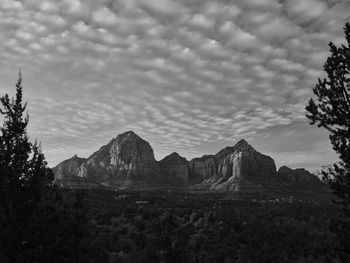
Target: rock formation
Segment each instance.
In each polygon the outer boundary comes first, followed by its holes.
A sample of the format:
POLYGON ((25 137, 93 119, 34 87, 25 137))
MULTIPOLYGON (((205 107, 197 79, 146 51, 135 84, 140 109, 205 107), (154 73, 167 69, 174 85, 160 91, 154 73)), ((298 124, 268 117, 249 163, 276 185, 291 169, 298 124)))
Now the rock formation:
POLYGON ((133 132, 129 131, 118 136, 92 155, 81 165, 78 176, 86 178, 100 182, 107 186, 120 187, 138 185, 159 184, 159 169, 155 161, 153 150, 149 144, 149 143, 142 139, 133 132))
POLYGON ((158 162, 162 176, 165 176, 167 181, 169 185, 178 186, 184 186, 188 184, 189 174, 189 168, 188 164, 189 162, 183 157, 178 154, 178 153, 175 152, 165 157, 160 161, 158 162))
POLYGON ((239 141, 235 146, 225 148, 214 155, 206 155, 202 157, 193 159, 189 162, 178 154, 173 153, 158 162, 154 159, 154 154, 150 144, 130 130, 116 137, 86 159, 75 156, 59 164, 53 169, 56 182, 71 182, 70 186, 88 184, 92 187, 94 184, 117 188, 132 187, 165 186, 164 187, 186 186, 225 191, 258 191, 268 189, 272 186, 277 187, 283 185, 289 186, 306 184, 315 185, 320 184, 319 179, 304 169, 297 169, 293 170, 283 165, 277 173, 274 159, 258 152, 244 140, 239 141))
POLYGON ((72 157, 62 162, 58 165, 52 169, 55 175, 55 179, 63 181, 71 179, 78 176, 79 172, 79 169, 81 165, 87 159, 83 158, 79 158, 76 154, 72 157))
POLYGON ((282 181, 287 182, 293 184, 301 184, 299 185, 308 184, 316 184, 321 183, 318 177, 303 168, 292 169, 286 166, 281 166, 283 167, 280 167, 277 173, 277 175, 282 181))
POLYGON ((190 170, 189 183, 194 184, 199 183, 203 181, 211 178, 216 176, 217 174, 217 164, 214 156, 212 155, 206 155, 199 158, 195 158, 191 160, 189 164, 190 170))
POLYGON ((276 167, 273 159, 258 152, 245 141, 241 140, 234 147, 227 147, 217 153, 216 155, 193 159, 190 163, 191 174, 193 181, 202 181, 201 184, 207 186, 212 189, 237 191, 238 190, 249 185, 261 185, 267 183, 272 183, 276 174, 276 167))
POLYGON ((85 189, 90 188, 99 188, 103 186, 93 181, 90 181, 85 178, 78 177, 81 165, 87 160, 84 158, 80 158, 76 155, 75 155, 69 159, 64 161, 52 169, 52 171, 54 174, 54 182, 58 185, 62 187, 85 188, 85 189))
POLYGON ((154 157, 153 151, 149 143, 142 139, 133 132, 129 131, 122 134, 113 139, 107 144, 102 147, 86 159, 82 159, 75 157, 63 162, 54 168, 55 176, 56 180, 62 178, 66 180, 73 177, 77 177, 102 184, 106 186, 116 187, 143 186, 156 184, 160 184, 159 168, 154 157))

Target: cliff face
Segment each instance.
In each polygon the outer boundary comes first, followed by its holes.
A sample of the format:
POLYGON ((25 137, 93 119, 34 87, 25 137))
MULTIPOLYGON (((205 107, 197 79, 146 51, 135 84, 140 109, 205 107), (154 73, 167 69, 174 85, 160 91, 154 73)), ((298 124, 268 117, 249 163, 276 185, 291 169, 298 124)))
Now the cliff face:
POLYGON ((52 170, 55 175, 55 179, 58 180, 67 180, 71 178, 77 177, 79 173, 79 169, 82 163, 84 163, 86 159, 84 158, 80 158, 76 155, 73 156, 73 157, 69 159, 62 162, 52 169, 52 170))
POLYGON ((89 157, 81 166, 79 170, 79 176, 100 182, 108 186, 120 187, 124 186, 141 185, 155 184, 159 183, 159 169, 155 160, 153 150, 149 144, 131 131, 129 131, 118 136, 89 157))
POLYGON ((250 184, 253 182, 259 184, 272 181, 276 173, 276 167, 273 159, 258 152, 245 141, 241 140, 234 147, 227 147, 220 151, 215 156, 207 156, 195 159, 191 161, 191 168, 192 176, 202 178, 202 184, 212 189, 237 191, 242 188, 243 185, 250 184))
POLYGON ((167 181, 169 185, 180 186, 184 186, 188 184, 189 182, 189 162, 183 157, 178 154, 178 153, 175 152, 167 156, 160 161, 158 163, 162 176, 166 177, 166 181, 167 181))
POLYGON ((90 181, 85 178, 79 177, 79 172, 82 165, 87 160, 84 158, 80 158, 76 155, 69 159, 62 162, 52 169, 54 175, 54 179, 55 183, 61 187, 84 188, 84 189, 93 188, 101 188, 102 186, 94 181, 90 181))
POLYGON ((190 172, 189 183, 194 184, 199 183, 205 180, 207 180, 217 175, 217 165, 214 156, 210 155, 205 155, 205 156, 191 160, 189 164, 190 172))
POLYGON ((271 184, 276 174, 276 167, 274 161, 271 157, 262 154, 258 152, 245 141, 242 141, 234 147, 234 151, 221 161, 220 162, 218 168, 218 181, 212 187, 216 189, 233 190, 239 190, 245 187, 249 184, 254 183, 259 185, 266 184, 271 184))
POLYGON ((160 186, 171 187, 186 186, 225 191, 258 191, 282 185, 292 186, 311 185, 321 185, 319 179, 304 169, 297 169, 293 170, 284 166, 277 173, 274 159, 258 152, 244 140, 239 141, 235 146, 225 148, 214 155, 208 155, 188 161, 177 153, 173 153, 158 162, 154 159, 154 154, 150 144, 131 131, 118 136, 86 159, 75 156, 57 165, 53 170, 56 182, 66 182, 66 185, 85 185, 94 183, 116 188, 129 187, 160 186))
POLYGON ((103 146, 89 157, 85 159, 74 157, 59 164, 54 170, 56 180, 69 180, 69 178, 78 178, 112 187, 124 187, 143 186, 156 184, 160 184, 159 169, 154 156, 153 151, 149 143, 142 139, 131 131, 129 131, 118 136, 107 144, 103 146))

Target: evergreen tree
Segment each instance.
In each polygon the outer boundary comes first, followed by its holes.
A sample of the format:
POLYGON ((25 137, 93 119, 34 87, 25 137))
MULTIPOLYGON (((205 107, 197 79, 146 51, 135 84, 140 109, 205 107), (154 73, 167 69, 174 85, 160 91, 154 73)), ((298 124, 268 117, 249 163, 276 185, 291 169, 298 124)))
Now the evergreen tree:
POLYGON ((16 97, 11 100, 7 94, 0 99, 1 105, 0 112, 4 117, 4 122, 1 128, 0 143, 0 210, 2 215, 0 218, 0 228, 3 232, 1 243, 2 252, 5 253, 10 262, 14 262, 14 258, 18 257, 18 254, 21 249, 21 243, 26 243, 26 240, 21 240, 26 231, 22 230, 38 206, 44 192, 45 186, 48 182, 45 176, 49 174, 43 154, 39 150, 36 144, 30 143, 26 131, 29 119, 28 115, 23 116, 26 109, 27 104, 22 101, 23 92, 22 89, 22 77, 20 71, 16 86, 16 97))
POLYGON ((338 47, 330 41, 329 45, 331 54, 327 59, 324 65, 324 70, 327 74, 327 78, 319 79, 313 91, 317 98, 317 101, 311 98, 306 108, 308 112, 306 116, 311 120, 311 124, 317 124, 318 127, 326 128, 330 134, 330 140, 341 161, 323 172, 324 178, 331 186, 337 198, 335 202, 343 206, 344 216, 333 222, 333 228, 338 235, 340 243, 342 244, 344 254, 342 259, 345 261, 349 259, 348 257, 350 245, 350 240, 349 236, 350 232, 350 24, 346 23, 344 29, 345 37, 347 43, 338 47))
POLYGON ((4 120, 0 135, 0 263, 33 262, 94 262, 93 254, 103 258, 104 252, 99 253, 92 248, 93 240, 83 200, 85 196, 78 192, 70 203, 66 202, 56 186, 52 185, 54 177, 52 171, 48 168, 44 157, 36 143, 31 144, 26 131, 29 119, 28 114, 25 114, 27 104, 22 101, 23 92, 21 71, 19 75, 16 87, 16 97, 11 99, 6 95, 0 98, 0 112, 4 120))
POLYGON ((349 214, 350 196, 350 177, 349 173, 350 167, 350 74, 350 24, 346 23, 344 30, 347 42, 347 45, 336 46, 331 42, 329 43, 331 55, 327 60, 323 68, 329 77, 322 80, 320 78, 313 91, 317 98, 317 102, 310 98, 309 105, 305 108, 308 112, 307 117, 311 120, 311 124, 316 124, 320 127, 326 128, 330 133, 330 140, 334 149, 339 155, 341 162, 335 166, 333 172, 334 177, 330 177, 332 186, 336 195, 340 198, 339 202, 344 206, 344 210, 349 214))

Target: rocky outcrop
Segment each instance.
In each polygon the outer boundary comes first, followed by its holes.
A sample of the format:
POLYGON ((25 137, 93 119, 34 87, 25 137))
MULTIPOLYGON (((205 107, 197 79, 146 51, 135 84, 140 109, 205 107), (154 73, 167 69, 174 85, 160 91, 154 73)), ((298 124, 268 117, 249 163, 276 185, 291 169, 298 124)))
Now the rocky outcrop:
POLYGON ((198 158, 192 159, 189 164, 190 172, 189 180, 190 184, 194 184, 199 183, 205 180, 207 180, 217 175, 217 166, 215 158, 213 155, 205 155, 205 156, 198 158))
POLYGON ((104 184, 104 185, 116 187, 147 185, 160 184, 159 169, 154 156, 153 150, 150 145, 150 144, 138 136, 133 131, 129 131, 118 136, 89 157, 80 167, 78 176, 99 182, 104 184))
POLYGON ((68 180, 78 176, 79 172, 79 169, 82 163, 84 163, 86 159, 84 158, 80 158, 76 155, 73 156, 73 157, 62 162, 52 169, 52 170, 55 175, 55 179, 58 180, 68 180))
POLYGON ((53 169, 56 183, 69 187, 83 187, 88 188, 106 186, 114 188, 160 186, 171 187, 186 186, 225 191, 240 191, 244 192, 259 191, 283 186, 316 185, 320 183, 319 179, 304 169, 297 169, 293 170, 284 166, 277 173, 274 159, 258 152, 244 140, 239 141, 235 146, 225 148, 214 155, 206 155, 202 157, 193 159, 189 162, 177 153, 173 153, 158 162, 155 160, 153 150, 150 144, 130 130, 114 138, 86 159, 75 156, 59 164, 53 169))
POLYGON ((318 177, 303 168, 292 169, 286 166, 281 166, 283 167, 280 167, 277 173, 278 178, 283 181, 292 184, 302 185, 309 184, 322 184, 322 183, 318 177))
POLYGON ((175 152, 165 157, 160 161, 158 163, 161 173, 162 176, 166 177, 166 181, 167 181, 169 185, 176 186, 184 186, 188 184, 189 176, 189 162, 183 157, 178 154, 178 153, 175 152))
POLYGON ((153 150, 147 141, 142 139, 133 132, 129 131, 118 136, 102 147, 86 159, 74 157, 61 163, 54 168, 55 178, 56 182, 66 181, 67 182, 79 182, 79 184, 86 182, 93 182, 107 186, 116 187, 131 187, 153 185, 162 183, 159 172, 159 168, 154 157, 153 150))
POLYGON ((245 185, 252 185, 253 182, 257 185, 261 185, 266 183, 270 184, 274 179, 276 172, 276 167, 273 159, 258 152, 245 141, 241 140, 234 147, 227 147, 220 151, 216 155, 210 156, 206 156, 192 160, 190 164, 191 174, 194 178, 200 177, 202 181, 202 184, 212 189, 236 191, 241 189, 245 185))
POLYGON ((79 173, 81 166, 86 160, 85 158, 80 158, 76 155, 69 159, 62 162, 52 169, 54 176, 54 180, 55 184, 61 187, 74 188, 101 188, 101 185, 93 181, 89 181, 88 179, 79 177, 79 173))
POLYGON ((272 184, 276 173, 276 168, 274 160, 270 157, 262 154, 258 152, 244 140, 242 140, 235 145, 232 150, 233 152, 229 153, 219 164, 218 169, 218 181, 211 187, 217 189, 232 190, 236 191, 241 189, 247 185, 251 185, 251 183, 255 183, 257 186, 267 184, 272 184))

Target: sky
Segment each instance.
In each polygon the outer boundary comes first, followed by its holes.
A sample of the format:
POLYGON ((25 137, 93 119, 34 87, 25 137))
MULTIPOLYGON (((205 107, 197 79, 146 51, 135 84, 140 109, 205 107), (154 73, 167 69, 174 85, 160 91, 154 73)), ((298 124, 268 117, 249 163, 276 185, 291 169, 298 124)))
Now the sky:
POLYGON ((241 139, 245 139, 257 150, 275 159, 277 167, 287 165, 293 168, 303 167, 314 171, 337 160, 329 141, 327 132, 311 125, 305 116, 305 106, 313 95, 312 90, 318 78, 324 78, 323 65, 329 53, 329 40, 338 45, 344 42, 343 26, 350 18, 350 1, 345 0, 110 0, 0 0, 0 95, 7 93, 14 96, 18 70, 22 70, 24 94, 30 117, 28 132, 31 139, 40 141, 49 166, 53 166, 75 154, 82 157, 87 157, 120 133, 131 130, 150 143, 158 160, 175 151, 189 159, 206 154, 214 154, 225 146, 231 146, 241 139))

